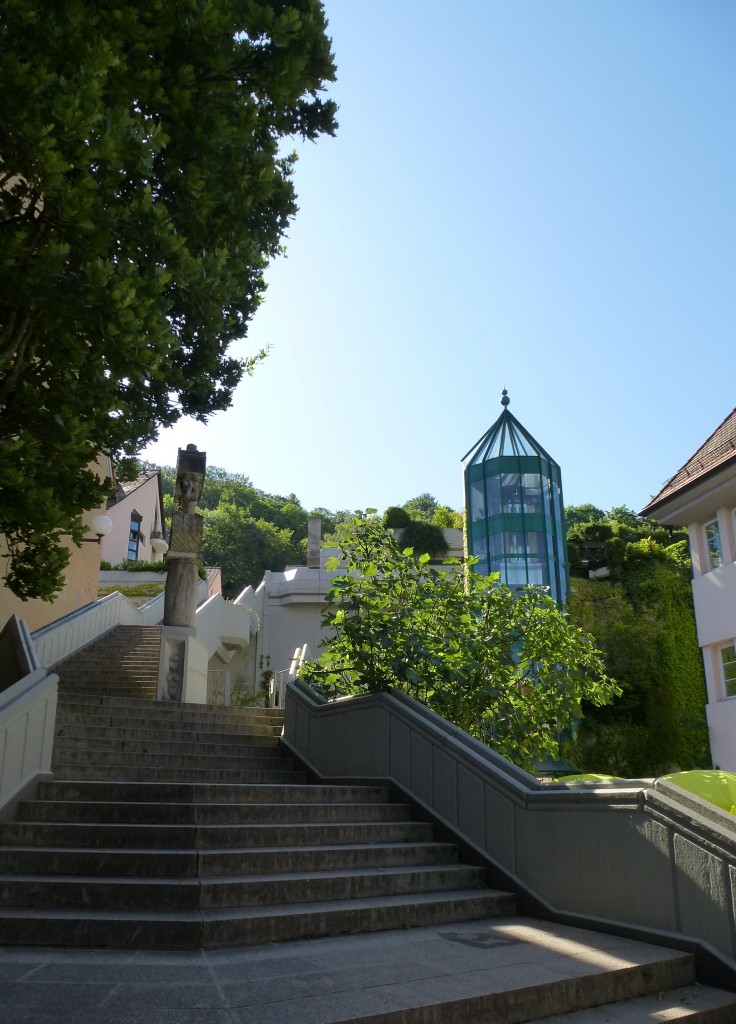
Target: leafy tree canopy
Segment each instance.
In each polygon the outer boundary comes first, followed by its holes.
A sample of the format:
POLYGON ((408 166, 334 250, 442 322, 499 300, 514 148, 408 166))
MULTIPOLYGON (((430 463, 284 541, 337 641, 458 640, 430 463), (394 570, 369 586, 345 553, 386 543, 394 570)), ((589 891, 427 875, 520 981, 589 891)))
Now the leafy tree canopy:
POLYGON ((223 576, 223 590, 230 596, 234 596, 248 585, 258 585, 267 569, 282 571, 287 563, 295 558, 291 532, 263 519, 252 519, 244 509, 230 503, 221 503, 215 510, 204 510, 204 532, 202 553, 203 559, 209 565, 221 565, 223 576))
MULTIPOLYGON (((302 669, 304 679, 329 696, 398 687, 426 703, 445 717, 525 767, 548 754, 558 754, 558 728, 579 715, 583 698, 597 705, 608 702, 619 690, 607 674, 590 638, 574 626, 541 589, 529 588, 515 593, 499 582, 497 573, 486 578, 472 571, 472 560, 442 569, 432 568, 426 555, 415 556, 411 548, 402 549, 376 517, 355 518, 352 531, 341 547, 347 573, 333 578, 323 624, 329 632, 321 658, 302 669)), ((338 568, 337 558, 327 567, 338 568)))
POLYGON ((440 528, 463 528, 463 517, 461 512, 457 512, 446 505, 440 505, 432 495, 425 492, 405 502, 401 508, 406 511, 414 522, 425 522, 440 528))
POLYGON ((598 522, 606 517, 606 513, 601 509, 589 503, 580 505, 565 507, 565 521, 568 529, 573 526, 581 523, 598 522))
POLYGON ((418 521, 431 522, 433 518, 434 513, 439 506, 437 500, 430 494, 425 492, 405 502, 402 507, 408 512, 412 519, 418 521))
POLYGON ((641 517, 625 505, 612 508, 608 513, 606 519, 634 529, 646 528, 647 525, 651 526, 652 521, 646 519, 641 517))
POLYGON ((297 208, 291 176, 294 157, 281 154, 282 140, 292 135, 312 139, 335 130, 335 105, 319 96, 335 73, 320 0, 212 0, 134 4, 120 0, 76 0, 39 5, 26 0, 4 0, 0 14, 3 56, 0 66, 0 228, 0 528, 11 550, 6 582, 21 597, 51 597, 60 586, 67 555, 58 545, 62 534, 80 535, 80 511, 100 504, 104 487, 88 467, 103 452, 121 462, 185 413, 201 419, 229 405, 236 384, 264 353, 240 360, 227 354, 229 344, 242 337, 264 291, 263 274, 297 208))
POLYGON ((440 528, 462 528, 463 520, 462 513, 455 511, 448 506, 439 504, 431 494, 425 492, 405 502, 401 508, 406 511, 414 522, 426 522, 440 528))

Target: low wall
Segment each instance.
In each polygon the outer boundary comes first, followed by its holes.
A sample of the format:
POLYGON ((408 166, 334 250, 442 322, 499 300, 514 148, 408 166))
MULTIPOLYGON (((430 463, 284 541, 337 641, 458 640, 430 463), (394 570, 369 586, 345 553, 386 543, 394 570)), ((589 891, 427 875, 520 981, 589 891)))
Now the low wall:
POLYGON ((736 818, 691 796, 671 784, 639 780, 606 786, 543 784, 401 692, 379 693, 327 703, 298 681, 287 686, 284 741, 319 777, 337 779, 383 779, 393 784, 447 828, 496 873, 494 883, 510 885, 520 894, 522 907, 548 916, 703 950, 725 966, 727 973, 736 971, 736 927, 733 908, 736 889, 736 818))
POLYGON ((12 816, 16 804, 42 775, 50 775, 56 709, 58 676, 40 667, 0 693, 0 818, 12 816))
MULTIPOLYGON (((120 594, 115 592, 33 633, 32 638, 40 663, 49 668, 118 625, 134 625, 142 621, 142 614, 134 605, 120 594)), ((163 600, 156 601, 156 607, 160 609, 159 619, 163 612, 163 600)))

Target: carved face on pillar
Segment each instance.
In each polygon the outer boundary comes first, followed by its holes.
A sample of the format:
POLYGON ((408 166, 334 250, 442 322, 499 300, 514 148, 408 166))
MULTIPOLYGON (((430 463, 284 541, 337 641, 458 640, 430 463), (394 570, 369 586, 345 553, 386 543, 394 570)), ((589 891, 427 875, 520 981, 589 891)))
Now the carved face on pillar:
POLYGON ((182 511, 186 514, 190 514, 194 512, 201 496, 202 483, 194 474, 188 473, 184 473, 178 482, 179 486, 181 505, 182 511))
POLYGON ((195 445, 189 445, 186 450, 179 449, 177 464, 177 474, 174 498, 184 514, 191 514, 195 512, 200 499, 204 481, 206 464, 206 453, 198 451, 195 445))

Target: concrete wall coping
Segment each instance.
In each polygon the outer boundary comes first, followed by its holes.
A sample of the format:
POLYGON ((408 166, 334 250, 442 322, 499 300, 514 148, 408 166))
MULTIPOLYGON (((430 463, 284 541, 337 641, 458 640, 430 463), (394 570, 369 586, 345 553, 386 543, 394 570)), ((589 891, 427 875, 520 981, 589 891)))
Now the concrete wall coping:
POLYGON ((392 784, 487 865, 495 885, 514 888, 527 911, 683 948, 696 948, 727 972, 732 984, 736 978, 736 817, 663 780, 640 779, 600 783, 542 783, 400 691, 367 694, 328 702, 298 680, 286 689, 284 742, 316 775, 325 780, 374 780, 392 784))

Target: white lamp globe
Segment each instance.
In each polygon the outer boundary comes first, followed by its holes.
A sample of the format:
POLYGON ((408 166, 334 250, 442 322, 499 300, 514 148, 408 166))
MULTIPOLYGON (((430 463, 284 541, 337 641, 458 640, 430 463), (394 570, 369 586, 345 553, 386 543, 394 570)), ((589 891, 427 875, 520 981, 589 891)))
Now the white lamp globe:
POLYGON ((113 522, 107 515, 97 515, 92 521, 90 525, 90 530, 100 538, 109 535, 113 528, 113 522))

